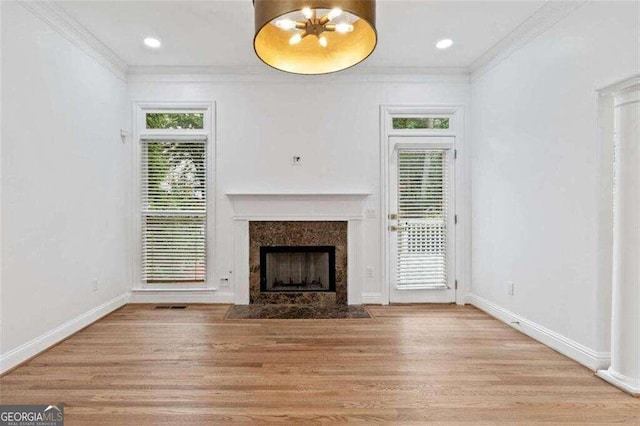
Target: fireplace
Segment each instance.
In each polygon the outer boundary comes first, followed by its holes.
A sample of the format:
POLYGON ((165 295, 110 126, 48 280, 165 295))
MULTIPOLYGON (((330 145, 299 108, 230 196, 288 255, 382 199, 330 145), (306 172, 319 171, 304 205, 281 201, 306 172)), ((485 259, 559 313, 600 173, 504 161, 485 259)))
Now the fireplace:
MULTIPOLYGON (((228 248, 233 250, 232 284, 227 293, 237 305, 256 304, 312 304, 317 306, 357 304, 363 303, 364 266, 364 203, 371 194, 367 192, 352 192, 346 187, 337 192, 307 193, 284 192, 266 193, 253 191, 225 192, 233 207, 234 244, 228 248), (335 246, 335 291, 262 292, 260 282, 260 248, 264 246, 335 246)), ((367 294, 367 303, 380 303, 380 294, 371 292, 367 294)))
POLYGON ((335 292, 335 246, 260 246, 260 292, 335 292))
POLYGON ((249 264, 250 304, 287 304, 328 306, 336 304, 347 305, 347 221, 249 221, 249 264))

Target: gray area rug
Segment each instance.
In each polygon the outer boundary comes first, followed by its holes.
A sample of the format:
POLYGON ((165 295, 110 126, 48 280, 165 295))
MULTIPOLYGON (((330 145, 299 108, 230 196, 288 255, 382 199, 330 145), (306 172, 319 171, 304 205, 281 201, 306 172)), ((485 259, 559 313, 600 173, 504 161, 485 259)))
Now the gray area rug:
POLYGON ((362 305, 344 305, 322 306, 296 305, 274 304, 255 304, 251 305, 235 305, 230 308, 225 318, 229 320, 236 319, 354 319, 371 318, 369 312, 362 305))

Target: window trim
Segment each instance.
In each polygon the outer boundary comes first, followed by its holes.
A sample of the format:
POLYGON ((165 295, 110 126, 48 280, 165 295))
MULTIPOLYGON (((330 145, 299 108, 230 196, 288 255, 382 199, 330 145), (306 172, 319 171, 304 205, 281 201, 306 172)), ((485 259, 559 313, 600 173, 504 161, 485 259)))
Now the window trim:
POLYGON ((133 102, 133 111, 132 166, 132 221, 131 228, 132 232, 131 255, 132 262, 131 277, 134 291, 150 290, 169 291, 216 290, 215 281, 215 256, 213 255, 216 244, 215 221, 215 176, 216 172, 215 163, 216 144, 215 135, 215 102, 137 102, 133 102), (142 146, 141 139, 148 138, 164 138, 186 139, 207 137, 207 176, 206 189, 207 193, 206 216, 206 277, 204 283, 147 283, 142 280, 142 192, 140 187, 142 146), (146 116, 147 112, 204 112, 203 129, 146 129, 146 116))

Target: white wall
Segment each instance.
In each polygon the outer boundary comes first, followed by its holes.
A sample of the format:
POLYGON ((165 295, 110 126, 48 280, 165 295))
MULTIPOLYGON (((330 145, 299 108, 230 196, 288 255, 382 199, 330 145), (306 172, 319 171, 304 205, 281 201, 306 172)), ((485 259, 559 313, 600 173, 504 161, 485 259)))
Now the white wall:
POLYGON ((129 127, 130 115, 125 83, 21 5, 13 2, 3 2, 2 21, 2 229, 2 325, 1 348, 4 369, 52 340, 45 334, 53 332, 60 339, 73 325, 63 330, 56 328, 129 291, 127 229, 130 212, 127 205, 130 167, 129 146, 121 143, 119 129, 129 127), (93 278, 99 279, 98 291, 92 291, 93 278), (20 346, 32 342, 30 347, 20 346))
MULTIPOLYGON (((2 233, 2 159, 2 133, 1 129, 3 128, 2 123, 2 65, 2 52, 3 26, 2 22, 3 18, 3 2, 0 2, 0 343, 1 341, 3 325, 2 317, 3 319, 2 300, 2 240, 3 242, 2 233)), ((0 345, 0 354, 2 348, 0 345)))
POLYGON ((602 264, 610 254, 598 252, 601 247, 610 247, 611 224, 601 220, 599 210, 611 210, 611 169, 601 159, 610 155, 611 146, 599 146, 597 89, 638 72, 638 29, 639 15, 637 2, 590 2, 582 6, 488 72, 472 80, 471 90, 472 208, 472 293, 596 352, 607 352, 609 345, 610 276, 605 273, 607 266, 602 264), (509 297, 506 288, 507 281, 515 282, 515 294, 509 297))
POLYGON ((225 77, 222 82, 211 76, 131 76, 129 82, 130 97, 136 101, 216 101, 217 119, 216 221, 215 246, 215 285, 232 270, 233 256, 233 208, 225 192, 355 192, 372 192, 366 205, 375 209, 379 217, 364 220, 364 266, 373 268, 374 277, 363 282, 363 292, 366 301, 381 300, 382 286, 381 275, 380 194, 380 104, 413 105, 466 104, 468 100, 468 82, 465 76, 454 76, 443 79, 423 77, 418 79, 378 76, 358 79, 353 76, 299 77, 267 74, 263 76, 225 77), (292 155, 302 155, 303 165, 293 167, 289 162, 292 155), (190 77, 200 81, 190 82, 190 77))

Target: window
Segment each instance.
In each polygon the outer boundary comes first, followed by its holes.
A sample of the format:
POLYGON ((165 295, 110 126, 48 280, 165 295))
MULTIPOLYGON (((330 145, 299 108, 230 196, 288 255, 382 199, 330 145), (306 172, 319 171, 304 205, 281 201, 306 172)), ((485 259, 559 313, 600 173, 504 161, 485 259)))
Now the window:
POLYGON ((433 149, 402 149, 398 154, 397 207, 398 211, 397 262, 397 288, 426 287, 447 288, 447 256, 448 178, 447 151, 433 149))
POLYGON ((394 117, 392 120, 393 129, 449 129, 450 119, 445 117, 394 117))
POLYGON ((146 114, 145 125, 146 129, 164 129, 181 130, 204 129, 204 113, 167 112, 147 112, 146 114))
POLYGON ((139 131, 139 144, 137 148, 140 161, 139 177, 140 231, 139 252, 142 258, 138 264, 141 284, 162 285, 194 283, 203 284, 207 283, 208 263, 207 211, 209 206, 209 140, 210 106, 205 104, 176 104, 169 106, 139 106, 137 123, 139 131))
POLYGON ((205 282, 206 276, 206 229, 207 197, 207 139, 193 137, 188 140, 171 140, 141 139, 142 156, 141 167, 142 222, 142 280, 147 283, 205 282))

